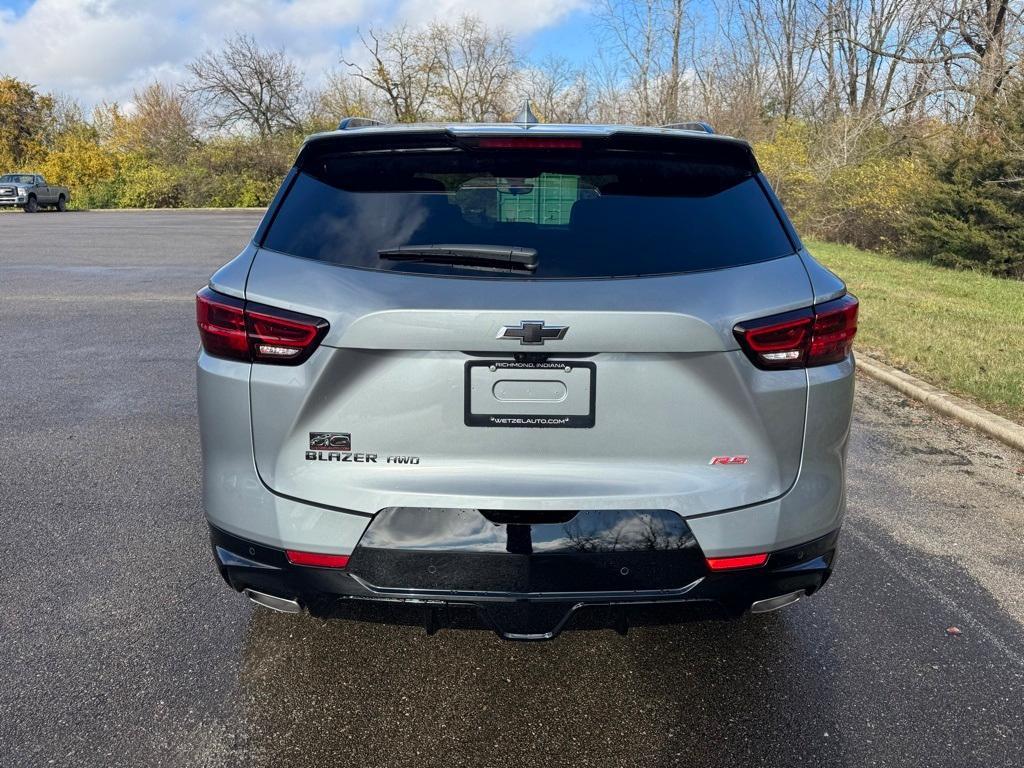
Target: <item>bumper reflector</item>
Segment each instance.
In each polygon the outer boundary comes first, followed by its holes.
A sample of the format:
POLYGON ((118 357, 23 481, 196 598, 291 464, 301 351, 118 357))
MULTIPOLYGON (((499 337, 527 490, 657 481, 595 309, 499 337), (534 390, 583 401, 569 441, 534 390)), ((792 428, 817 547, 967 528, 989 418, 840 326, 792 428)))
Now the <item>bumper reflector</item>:
POLYGON ((767 561, 768 557, 767 553, 756 554, 728 557, 712 558, 706 558, 708 567, 713 571, 722 571, 758 567, 763 566, 767 561))
POLYGON ((289 562, 294 565, 341 569, 347 567, 350 557, 347 555, 339 555, 286 550, 286 555, 289 562))

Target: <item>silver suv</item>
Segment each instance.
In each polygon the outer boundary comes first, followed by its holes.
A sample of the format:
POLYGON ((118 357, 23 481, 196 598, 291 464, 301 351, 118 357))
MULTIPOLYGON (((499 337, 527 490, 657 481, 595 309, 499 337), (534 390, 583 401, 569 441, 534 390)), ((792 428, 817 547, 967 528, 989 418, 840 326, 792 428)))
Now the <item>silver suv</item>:
POLYGON ((681 128, 516 124, 372 126, 362 123, 308 138, 248 248, 217 272, 196 298, 202 349, 197 365, 205 502, 218 569, 230 585, 270 609, 438 626, 486 626, 511 639, 547 639, 567 627, 611 626, 773 610, 818 590, 831 574, 845 502, 845 455, 852 409, 857 300, 805 251, 746 143, 690 124, 681 128))

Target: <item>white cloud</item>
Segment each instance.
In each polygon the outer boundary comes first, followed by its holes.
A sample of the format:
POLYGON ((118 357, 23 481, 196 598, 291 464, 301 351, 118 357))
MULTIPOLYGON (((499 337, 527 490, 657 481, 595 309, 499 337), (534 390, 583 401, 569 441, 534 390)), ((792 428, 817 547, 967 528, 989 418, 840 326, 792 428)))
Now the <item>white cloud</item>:
POLYGON ((218 39, 224 37, 224 31, 241 31, 276 40, 300 51, 308 43, 316 43, 326 34, 350 29, 366 18, 373 4, 367 0, 221 0, 221 2, 203 3, 202 27, 213 32, 218 39))
POLYGON ((115 3, 81 3, 64 0, 40 0, 20 18, 5 19, 0 30, 0 44, 5 64, 32 81, 47 84, 64 83, 71 89, 95 83, 110 82, 173 56, 175 46, 172 33, 154 15, 127 8, 114 8, 115 3))
POLYGON ((252 34, 261 44, 285 48, 307 72, 311 85, 321 82, 325 72, 336 65, 343 48, 352 44, 356 28, 405 22, 418 26, 434 18, 451 19, 462 13, 474 13, 490 24, 522 36, 557 23, 589 0, 371 0, 37 0, 20 15, 0 9, 0 71, 34 83, 43 90, 68 93, 90 106, 102 100, 129 101, 132 91, 156 79, 171 83, 184 79, 187 62, 236 32, 252 34))
POLYGON ((453 19, 463 14, 473 13, 489 25, 503 28, 514 34, 526 34, 556 24, 574 11, 589 6, 591 0, 401 0, 396 16, 414 25, 427 22, 434 18, 441 19, 453 19))

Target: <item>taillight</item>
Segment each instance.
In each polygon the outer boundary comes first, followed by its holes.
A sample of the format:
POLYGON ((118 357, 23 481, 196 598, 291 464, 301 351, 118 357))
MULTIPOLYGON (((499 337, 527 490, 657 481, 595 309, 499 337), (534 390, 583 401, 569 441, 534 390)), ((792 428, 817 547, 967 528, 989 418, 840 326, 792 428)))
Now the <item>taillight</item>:
POLYGON ((245 329, 244 310, 244 301, 235 298, 217 294, 208 288, 204 288, 196 295, 196 311, 197 323, 203 347, 207 353, 213 356, 250 361, 250 355, 245 329))
POLYGON ((347 567, 350 557, 346 555, 338 555, 290 550, 286 550, 286 556, 290 564, 313 567, 332 568, 342 569, 347 567))
POLYGON ((723 571, 759 567, 764 566, 768 559, 768 553, 759 553, 739 556, 712 558, 706 558, 707 565, 711 571, 723 571))
POLYGON ((843 361, 850 352, 857 328, 858 300, 850 293, 841 298, 805 309, 741 323, 734 328, 734 334, 747 355, 757 367, 765 369, 790 369, 824 365, 843 361))
POLYGON ((197 323, 204 350, 213 356, 253 362, 287 365, 297 365, 308 359, 328 330, 328 323, 322 319, 229 297, 204 288, 196 296, 197 323))
POLYGON ((326 332, 328 325, 326 321, 313 317, 249 303, 246 308, 246 330, 254 362, 272 362, 288 364, 296 364, 308 358, 326 332))
POLYGON ((815 307, 815 318, 808 355, 808 365, 821 365, 843 361, 850 353, 857 328, 859 303, 855 296, 848 294, 841 298, 815 307))

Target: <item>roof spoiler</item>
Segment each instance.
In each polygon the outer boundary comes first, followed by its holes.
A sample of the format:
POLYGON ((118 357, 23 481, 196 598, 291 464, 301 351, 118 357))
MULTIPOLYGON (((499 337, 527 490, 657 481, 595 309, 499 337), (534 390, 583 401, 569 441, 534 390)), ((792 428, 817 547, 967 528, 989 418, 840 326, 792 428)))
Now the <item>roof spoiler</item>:
MULTIPOLYGON (((479 135, 508 137, 510 124, 495 127, 481 126, 479 134, 471 128, 465 131, 454 130, 439 124, 401 126, 362 119, 358 122, 349 123, 343 120, 341 129, 314 135, 305 142, 296 163, 297 168, 311 167, 338 153, 431 150, 442 148, 468 148, 467 140, 479 135), (359 130, 368 126, 388 126, 387 130, 359 130)), ((711 135, 697 123, 682 123, 663 130, 607 126, 605 132, 592 135, 583 130, 579 134, 585 148, 589 147, 628 151, 652 152, 668 152, 680 157, 691 157, 695 162, 735 166, 756 174, 759 169, 749 144, 742 140, 720 135, 711 135)), ((565 136, 573 135, 571 129, 567 129, 565 136)))
POLYGON ((658 127, 669 129, 685 130, 705 133, 710 134, 715 134, 715 130, 709 123, 701 121, 687 121, 689 122, 672 123, 663 125, 658 127))
POLYGON ((385 125, 382 121, 370 118, 358 116, 350 116, 342 119, 338 125, 338 130, 344 130, 385 125))

